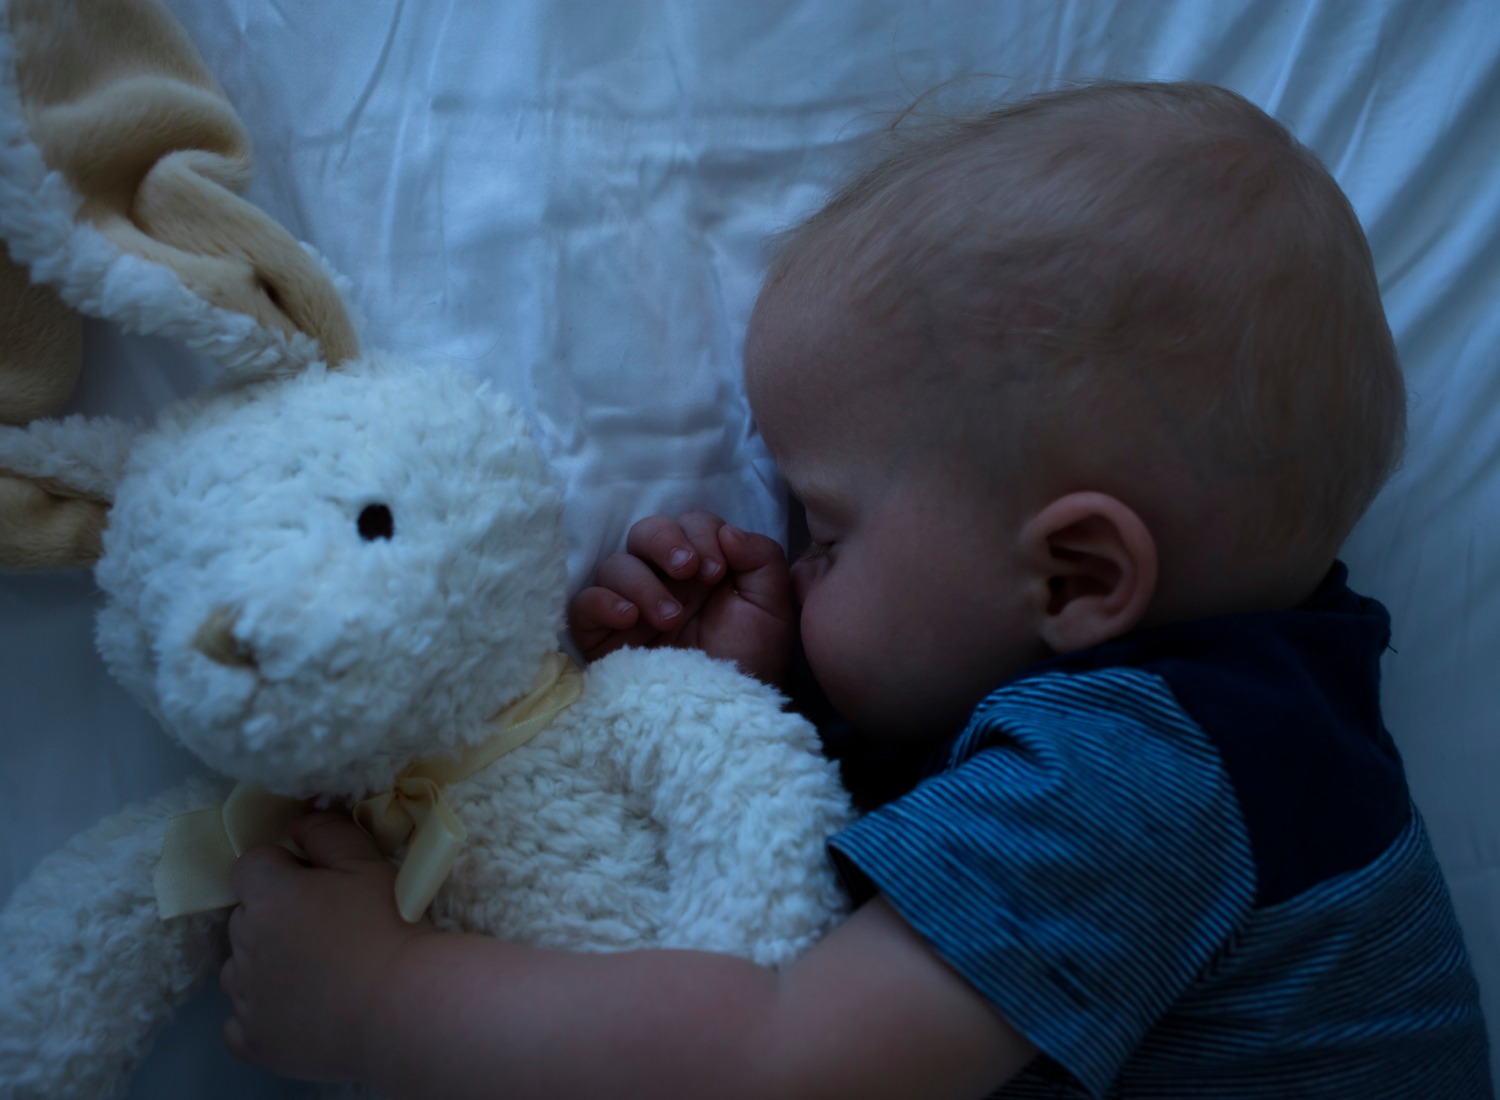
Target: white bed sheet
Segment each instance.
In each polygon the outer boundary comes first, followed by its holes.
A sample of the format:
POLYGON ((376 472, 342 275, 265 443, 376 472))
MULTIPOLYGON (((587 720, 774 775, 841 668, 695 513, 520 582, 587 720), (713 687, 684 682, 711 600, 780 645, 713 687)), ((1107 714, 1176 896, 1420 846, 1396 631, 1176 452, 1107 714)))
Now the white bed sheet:
MULTIPOLYGON (((741 339, 764 259, 763 238, 814 206, 845 165, 857 136, 919 92, 952 77, 987 72, 995 94, 1020 93, 1087 76, 1202 79, 1233 87, 1284 120, 1327 161, 1367 226, 1412 393, 1410 456, 1346 547, 1354 583, 1390 606, 1397 638, 1385 666, 1387 715, 1456 898, 1493 1024, 1500 1015, 1500 691, 1500 176, 1500 9, 1488 2, 1240 0, 1011 0, 1005 3, 804 0, 654 3, 637 0, 489 3, 484 0, 169 0, 247 123, 259 161, 250 196, 352 278, 368 343, 469 365, 524 402, 569 486, 570 573, 577 585, 637 516, 701 504, 773 533, 785 522, 779 486, 750 425, 737 378, 741 339)), ((107 676, 90 643, 96 592, 86 575, 0 578, 0 779, 11 815, 0 836, 0 899, 47 852, 106 813, 175 781, 196 767, 107 676)), ((135 1078, 133 1098, 302 1096, 305 1090, 232 1063, 217 1043, 223 1005, 212 988, 191 1003, 135 1078)), ((143 415, 210 376, 209 367, 167 344, 93 328, 78 410, 143 415)))

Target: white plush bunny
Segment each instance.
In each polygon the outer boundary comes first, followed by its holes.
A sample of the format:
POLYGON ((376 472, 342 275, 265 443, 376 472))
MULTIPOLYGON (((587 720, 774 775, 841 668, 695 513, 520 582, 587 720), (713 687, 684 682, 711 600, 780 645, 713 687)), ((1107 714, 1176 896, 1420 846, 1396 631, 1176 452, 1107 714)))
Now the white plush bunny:
MULTIPOLYGON (((183 167, 171 151, 142 177, 137 159, 120 158, 136 191, 153 195, 155 222, 136 211, 125 225, 78 193, 93 176, 69 176, 28 127, 47 117, 16 76, 18 42, 57 49, 89 22, 89 0, 0 0, 0 222, 11 256, 73 307, 139 331, 163 331, 217 356, 229 375, 221 386, 168 407, 149 428, 79 418, 0 428, 0 562, 48 565, 97 557, 98 643, 109 667, 222 782, 197 781, 121 811, 45 859, 0 910, 0 1097, 63 1099, 117 1094, 157 1028, 222 959, 226 871, 236 849, 274 836, 298 798, 350 806, 400 863, 398 903, 409 917, 428 907, 438 924, 560 948, 598 951, 664 944, 730 952, 773 966, 802 952, 837 919, 843 902, 823 842, 850 818, 849 805, 812 729, 774 691, 699 653, 623 650, 579 672, 557 651, 565 592, 561 496, 514 406, 461 371, 359 355, 333 283, 320 266, 220 185, 235 174, 208 154, 183 167), (199 203, 161 241, 136 239, 169 221, 174 194, 199 203), (190 249, 205 224, 229 236, 190 249)), ((158 37, 132 64, 175 64, 188 123, 199 125, 208 80, 156 0, 108 4, 132 32, 99 36, 119 49, 158 37)), ((151 111, 171 113, 161 78, 149 86, 151 111)), ((117 111, 122 94, 84 99, 117 111)), ((80 79, 34 86, 89 90, 80 79)))
MULTIPOLYGON (((393 789, 409 764, 458 757, 496 736, 490 719, 530 692, 555 652, 564 592, 560 497, 513 407, 456 371, 365 360, 217 391, 170 408, 155 427, 130 438, 117 423, 70 420, 0 433, 0 466, 114 497, 97 578, 107 598, 97 640, 110 668, 152 708, 175 737, 217 771, 281 795, 353 802, 393 789)), ((670 945, 726 951, 774 965, 808 947, 838 913, 841 900, 822 841, 848 818, 847 804, 810 728, 770 689, 697 652, 624 650, 589 667, 578 697, 527 743, 444 789, 445 801, 469 835, 431 908, 437 923, 551 946, 591 950, 670 945)), ((193 784, 113 817, 43 862, 0 914, 0 1095, 60 1097, 108 1095, 178 1000, 218 964, 224 911, 163 919, 152 879, 173 815, 221 804, 227 790, 193 784)))

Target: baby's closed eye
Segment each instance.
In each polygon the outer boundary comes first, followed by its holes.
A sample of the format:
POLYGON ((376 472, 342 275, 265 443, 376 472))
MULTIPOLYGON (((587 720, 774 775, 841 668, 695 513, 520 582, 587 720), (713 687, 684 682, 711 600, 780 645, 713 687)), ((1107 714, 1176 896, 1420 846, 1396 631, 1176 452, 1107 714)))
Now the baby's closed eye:
POLYGON ((831 543, 814 541, 809 544, 798 557, 795 564, 808 563, 814 562, 827 557, 831 549, 831 543))

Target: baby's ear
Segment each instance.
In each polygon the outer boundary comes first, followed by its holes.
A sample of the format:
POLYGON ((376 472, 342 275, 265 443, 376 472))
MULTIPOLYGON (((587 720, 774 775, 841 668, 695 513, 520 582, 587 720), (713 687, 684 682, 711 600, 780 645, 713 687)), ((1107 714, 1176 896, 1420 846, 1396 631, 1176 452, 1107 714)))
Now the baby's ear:
POLYGON ((1095 492, 1077 492, 1058 498, 1029 520, 1022 535, 1025 551, 1047 585, 1045 609, 1039 629, 1044 642, 1056 653, 1084 650, 1129 632, 1143 619, 1155 596, 1158 562, 1154 539, 1137 513, 1115 497, 1095 492))
POLYGON ((121 421, 72 417, 62 421, 40 420, 24 428, 0 426, 0 570, 37 570, 88 567, 99 558, 113 494, 138 429, 121 421))

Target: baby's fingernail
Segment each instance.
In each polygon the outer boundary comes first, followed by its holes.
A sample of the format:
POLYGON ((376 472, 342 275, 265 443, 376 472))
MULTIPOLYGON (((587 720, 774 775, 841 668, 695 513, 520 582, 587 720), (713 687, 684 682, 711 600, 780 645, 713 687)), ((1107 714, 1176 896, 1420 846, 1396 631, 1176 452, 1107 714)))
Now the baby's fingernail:
POLYGON ((720 563, 711 559, 705 559, 700 570, 701 575, 706 579, 712 579, 716 577, 720 574, 722 567, 720 563))
POLYGON ((726 524, 724 530, 736 539, 742 540, 747 537, 746 532, 736 526, 732 525, 726 524))
POLYGON ((673 550, 669 557, 669 569, 674 570, 681 569, 691 561, 693 555, 691 550, 680 547, 673 550))
POLYGON ((669 620, 676 617, 682 610, 681 605, 674 601, 670 600, 663 600, 659 602, 657 609, 659 617, 664 620, 669 620))
POLYGON ((630 602, 625 600, 620 600, 614 606, 614 610, 616 614, 621 615, 627 614, 634 609, 634 605, 630 602))

